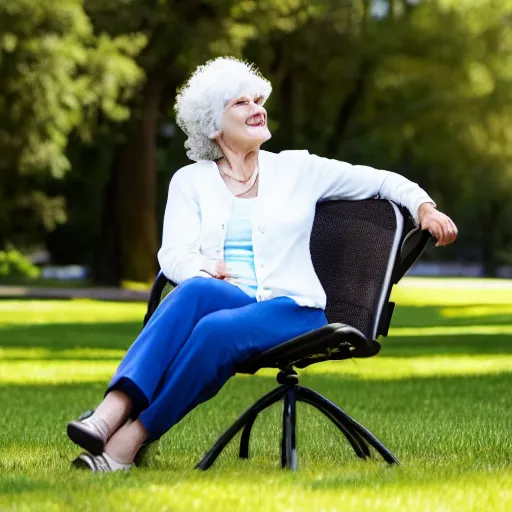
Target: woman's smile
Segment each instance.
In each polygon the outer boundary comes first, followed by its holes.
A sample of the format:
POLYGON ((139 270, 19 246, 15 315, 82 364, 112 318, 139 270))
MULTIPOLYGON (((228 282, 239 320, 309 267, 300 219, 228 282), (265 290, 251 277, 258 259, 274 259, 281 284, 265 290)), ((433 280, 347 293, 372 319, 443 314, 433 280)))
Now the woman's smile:
POLYGON ((265 125, 266 123, 266 119, 264 114, 263 113, 259 113, 255 115, 254 115, 247 119, 246 123, 248 126, 255 127, 260 127, 265 125))

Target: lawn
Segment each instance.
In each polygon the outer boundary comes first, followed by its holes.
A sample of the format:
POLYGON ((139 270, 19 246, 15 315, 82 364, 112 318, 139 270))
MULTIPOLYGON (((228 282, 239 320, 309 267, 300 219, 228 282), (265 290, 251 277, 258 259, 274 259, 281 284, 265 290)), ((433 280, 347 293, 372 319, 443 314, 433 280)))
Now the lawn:
POLYGON ((97 403, 109 378, 140 327, 145 304, 102 303, 91 301, 2 301, 0 310, 0 510, 39 511, 81 510, 216 511, 413 511, 510 512, 512 504, 512 282, 460 280, 406 279, 394 292, 397 307, 392 328, 380 354, 372 359, 322 363, 301 372, 301 381, 335 401, 374 432, 399 458, 402 465, 390 467, 377 457, 369 462, 359 461, 329 421, 300 403, 298 407, 298 471, 294 473, 279 469, 280 408, 276 405, 256 422, 250 461, 237 460, 236 445, 231 446, 207 473, 191 469, 221 431, 252 402, 275 385, 274 371, 263 371, 255 376, 237 376, 212 400, 194 411, 164 437, 147 464, 126 474, 94 474, 70 470, 70 462, 79 451, 65 436, 66 422, 97 403))

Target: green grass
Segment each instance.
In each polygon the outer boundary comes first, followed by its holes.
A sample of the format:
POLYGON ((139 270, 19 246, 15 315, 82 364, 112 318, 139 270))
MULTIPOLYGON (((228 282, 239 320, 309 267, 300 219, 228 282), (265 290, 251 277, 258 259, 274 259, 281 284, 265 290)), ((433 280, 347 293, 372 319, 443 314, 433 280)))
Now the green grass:
POLYGON ((384 338, 382 354, 371 359, 318 364, 301 372, 301 381, 341 405, 381 438, 400 457, 401 466, 390 467, 376 457, 370 462, 359 461, 333 427, 314 411, 299 404, 298 421, 299 472, 293 473, 279 469, 280 407, 274 406, 256 423, 249 462, 237 460, 235 442, 205 474, 191 469, 221 431, 252 402, 275 385, 274 371, 263 371, 254 376, 237 376, 212 400, 195 410, 161 440, 159 454, 154 454, 148 465, 125 474, 92 474, 71 470, 69 465, 78 450, 65 436, 65 423, 98 402, 107 382, 139 328, 145 305, 87 301, 0 301, 0 510, 53 510, 284 511, 504 511, 512 511, 512 282, 501 288, 483 281, 407 279, 393 294, 398 305, 389 338, 384 338))

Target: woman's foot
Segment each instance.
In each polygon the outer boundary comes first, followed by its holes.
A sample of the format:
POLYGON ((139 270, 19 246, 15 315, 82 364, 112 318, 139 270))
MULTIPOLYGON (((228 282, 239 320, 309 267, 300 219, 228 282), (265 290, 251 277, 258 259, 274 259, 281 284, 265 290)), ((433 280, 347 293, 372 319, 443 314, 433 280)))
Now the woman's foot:
POLYGON ((109 440, 111 436, 115 434, 120 427, 126 423, 133 405, 130 397, 121 391, 114 390, 109 392, 93 413, 81 421, 73 421, 68 424, 67 429, 68 437, 75 443, 86 450, 93 455, 99 455, 103 453, 106 444, 109 440))
POLYGON ((67 435, 73 442, 84 449, 91 454, 96 456, 103 453, 105 445, 109 438, 109 429, 107 423, 100 418, 94 418, 90 417, 82 421, 71 421, 67 426, 67 435))
POLYGON ((94 472, 104 472, 125 471, 129 471, 134 464, 128 464, 120 463, 111 458, 108 454, 104 453, 95 456, 89 453, 85 453, 78 456, 72 463, 73 468, 84 469, 94 472))

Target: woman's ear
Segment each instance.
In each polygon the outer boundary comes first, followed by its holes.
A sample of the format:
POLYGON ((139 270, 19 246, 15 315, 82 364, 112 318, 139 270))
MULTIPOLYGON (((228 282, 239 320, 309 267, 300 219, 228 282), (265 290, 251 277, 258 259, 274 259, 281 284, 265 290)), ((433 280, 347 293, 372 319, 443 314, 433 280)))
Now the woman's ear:
POLYGON ((222 130, 219 129, 214 132, 211 133, 208 137, 209 139, 214 140, 218 138, 222 134, 222 130))

